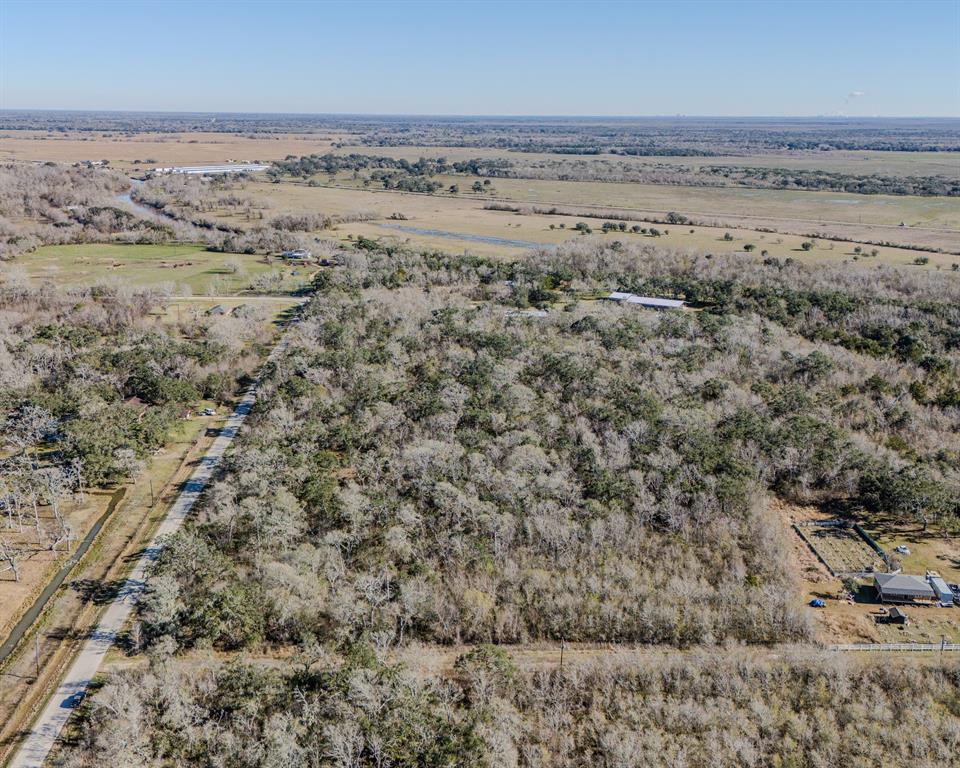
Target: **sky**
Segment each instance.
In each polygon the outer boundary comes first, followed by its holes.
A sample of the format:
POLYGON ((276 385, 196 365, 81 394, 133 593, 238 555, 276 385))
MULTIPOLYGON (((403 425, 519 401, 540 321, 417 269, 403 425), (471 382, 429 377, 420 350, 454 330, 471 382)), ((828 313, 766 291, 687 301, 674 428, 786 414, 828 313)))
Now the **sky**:
POLYGON ((54 109, 384 114, 504 115, 960 116, 960 0, 866 1, 771 0, 767 2, 498 2, 377 2, 243 1, 83 2, 79 0, 0 0, 0 109, 54 109))

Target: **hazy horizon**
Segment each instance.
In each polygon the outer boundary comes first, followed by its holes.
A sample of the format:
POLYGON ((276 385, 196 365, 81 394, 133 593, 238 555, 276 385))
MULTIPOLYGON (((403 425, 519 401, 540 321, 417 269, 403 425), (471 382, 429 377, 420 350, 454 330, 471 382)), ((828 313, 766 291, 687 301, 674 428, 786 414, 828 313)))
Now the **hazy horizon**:
POLYGON ((679 121, 690 120, 729 121, 820 121, 843 122, 874 121, 931 121, 960 122, 960 116, 916 115, 768 115, 756 114, 724 115, 694 114, 648 114, 626 115, 604 114, 555 114, 437 113, 337 112, 294 112, 272 111, 122 109, 93 109, 1 107, 0 114, 31 114, 44 113, 55 114, 203 116, 327 118, 355 118, 483 120, 490 119, 521 120, 609 120, 613 121, 648 120, 679 121))

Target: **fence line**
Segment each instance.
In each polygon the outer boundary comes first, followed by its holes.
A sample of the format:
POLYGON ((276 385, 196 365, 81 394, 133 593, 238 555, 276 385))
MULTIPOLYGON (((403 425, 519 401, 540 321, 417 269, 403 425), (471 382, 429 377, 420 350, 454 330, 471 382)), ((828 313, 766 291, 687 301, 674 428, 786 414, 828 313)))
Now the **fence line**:
POLYGON ((829 645, 828 649, 834 651, 910 651, 933 652, 941 651, 952 652, 960 652, 960 643, 854 643, 852 644, 843 644, 829 645))

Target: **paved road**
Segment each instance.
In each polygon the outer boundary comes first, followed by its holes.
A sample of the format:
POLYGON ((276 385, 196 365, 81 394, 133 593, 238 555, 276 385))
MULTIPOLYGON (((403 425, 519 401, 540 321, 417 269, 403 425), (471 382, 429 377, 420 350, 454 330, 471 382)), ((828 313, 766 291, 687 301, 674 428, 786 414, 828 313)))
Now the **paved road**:
MULTIPOLYGON (((257 384, 253 384, 247 391, 165 517, 125 583, 72 663, 59 686, 10 762, 7 768, 39 768, 45 761, 73 710, 70 704, 72 698, 85 691, 97 672, 104 658, 132 613, 137 599, 144 589, 149 570, 161 551, 163 539, 179 529, 209 481, 223 456, 255 402, 257 384)), ((281 339, 267 360, 276 359, 287 343, 281 339)))

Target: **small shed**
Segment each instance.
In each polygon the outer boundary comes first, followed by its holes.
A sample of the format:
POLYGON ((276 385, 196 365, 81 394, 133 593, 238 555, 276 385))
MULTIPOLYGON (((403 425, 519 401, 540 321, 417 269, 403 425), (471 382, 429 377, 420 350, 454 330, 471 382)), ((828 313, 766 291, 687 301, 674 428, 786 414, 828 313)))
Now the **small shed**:
POLYGON ((907 614, 900 608, 895 606, 888 610, 886 619, 888 623, 902 625, 906 625, 908 621, 907 614))
POLYGON ((206 310, 205 314, 209 316, 216 316, 223 315, 226 313, 226 309, 223 305, 219 304, 206 310))

